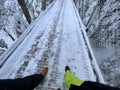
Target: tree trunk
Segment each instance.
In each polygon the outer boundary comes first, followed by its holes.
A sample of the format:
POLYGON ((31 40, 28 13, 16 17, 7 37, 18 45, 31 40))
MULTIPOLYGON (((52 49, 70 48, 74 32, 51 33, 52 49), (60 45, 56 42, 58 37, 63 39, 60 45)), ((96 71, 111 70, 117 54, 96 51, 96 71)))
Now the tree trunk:
POLYGON ((31 17, 27 8, 24 0, 18 0, 19 5, 20 5, 23 12, 25 16, 27 21, 28 21, 29 25, 31 22, 31 17))
POLYGON ((4 28, 3 29, 13 41, 15 41, 14 37, 4 28))
POLYGON ((44 11, 46 8, 46 0, 42 0, 42 10, 44 11))

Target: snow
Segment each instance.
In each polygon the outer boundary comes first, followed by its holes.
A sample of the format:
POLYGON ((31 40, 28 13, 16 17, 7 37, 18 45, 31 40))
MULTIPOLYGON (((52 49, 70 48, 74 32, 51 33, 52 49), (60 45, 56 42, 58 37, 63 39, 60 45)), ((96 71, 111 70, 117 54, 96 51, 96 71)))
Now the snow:
MULTIPOLYGON (((8 34, 4 32, 3 30, 0 30, 0 32, 1 34, 0 34, 0 40, 4 40, 5 43, 7 44, 3 46, 8 46, 8 47, 13 43, 13 40, 11 40, 11 38, 8 36, 8 34), (8 46, 8 44, 10 45, 8 46)), ((0 44, 2 44, 1 42, 0 44)), ((1 46, 1 45, 0 45, 1 46)))
POLYGON ((115 62, 117 61, 119 64, 120 60, 120 57, 119 59, 120 53, 120 48, 119 50, 120 44, 120 32, 119 27, 120 22, 119 18, 120 14, 119 10, 120 5, 119 0, 84 0, 74 0, 77 8, 81 17, 82 17, 82 21, 83 21, 85 25, 87 25, 88 32, 87 33, 90 38, 90 42, 92 46, 92 48, 94 52, 94 54, 100 68, 105 80, 107 83, 108 84, 116 87, 120 87, 120 83, 119 82, 120 80, 119 75, 120 75, 118 71, 115 70, 120 68, 118 67, 113 67, 116 65, 111 64, 110 66, 105 62, 112 63, 112 59, 115 62), (96 4, 99 3, 99 5, 101 1, 101 5, 99 6, 96 4), (115 61, 114 59, 115 57, 115 61), (107 73, 108 72, 110 73, 107 73))
MULTIPOLYGON (((19 11, 18 5, 16 0, 2 0, 0 3, 0 24, 1 22, 0 27, 0 40, 3 39, 1 40, 5 40, 4 41, 7 46, 7 48, 10 48, 12 44, 13 44, 16 39, 17 41, 17 39, 24 30, 26 29, 27 25, 23 19, 23 17, 20 10, 19 11)), ((0 47, 3 49, 5 48, 0 47)))
MULTIPOLYGON (((98 66, 95 63, 95 67, 93 67, 93 65, 90 59, 87 47, 90 49, 90 45, 86 45, 86 41, 88 44, 88 39, 83 37, 83 32, 85 36, 85 27, 79 17, 79 20, 78 18, 78 14, 73 4, 72 0, 57 0, 52 3, 48 9, 33 22, 23 34, 16 42, 17 44, 11 50, 7 51, 7 57, 3 60, 7 60, 0 70, 0 77, 1 79, 12 78, 17 78, 22 77, 36 73, 40 73, 43 67, 48 66, 49 70, 46 78, 45 79, 44 86, 52 87, 57 88, 61 87, 61 88, 65 89, 64 78, 65 71, 64 70, 65 66, 68 65, 70 66, 72 72, 79 78, 85 80, 89 80, 96 81, 99 73, 95 73, 92 69, 98 66)), ((4 58, 5 54, 4 55, 0 58, 4 58)))
MULTIPOLYGON (((79 15, 76 8, 75 9, 75 5, 74 7, 78 18, 79 24, 80 24, 82 33, 80 34, 83 34, 83 38, 85 39, 84 43, 86 44, 86 50, 87 48, 89 55, 90 60, 91 58, 91 62, 93 66, 94 72, 98 75, 97 78, 99 82, 104 83, 105 83, 105 82, 102 75, 98 65, 97 63, 94 55, 89 41, 86 31, 86 28, 82 21, 82 20, 79 15)), ((86 53, 86 55, 87 55, 87 54, 86 53)))

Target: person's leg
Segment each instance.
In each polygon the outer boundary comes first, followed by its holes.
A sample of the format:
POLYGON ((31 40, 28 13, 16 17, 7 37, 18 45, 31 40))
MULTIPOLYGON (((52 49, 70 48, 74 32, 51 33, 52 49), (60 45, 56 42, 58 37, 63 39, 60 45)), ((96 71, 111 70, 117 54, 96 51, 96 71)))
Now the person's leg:
POLYGON ((42 74, 37 74, 25 77, 26 78, 23 78, 26 89, 27 90, 32 90, 36 87, 42 82, 48 71, 48 68, 47 67, 43 69, 41 73, 42 74))
POLYGON ((27 76, 27 77, 23 78, 23 81, 24 81, 24 85, 22 85, 22 83, 19 85, 21 87, 24 86, 25 90, 33 90, 34 88, 37 87, 42 81, 44 77, 42 74, 35 74, 35 75, 27 76), (22 85, 22 86, 21 86, 22 85))
POLYGON ((39 85, 46 75, 48 71, 48 68, 45 68, 43 69, 41 74, 36 74, 22 78, 16 79, 12 79, 0 80, 0 90, 32 90, 38 85, 39 85))
POLYGON ((90 89, 91 90, 120 90, 119 88, 113 87, 103 84, 96 82, 89 81, 85 81, 81 86, 82 87, 86 87, 90 89))
POLYGON ((73 85, 79 86, 83 83, 85 82, 82 80, 81 80, 74 75, 72 73, 70 70, 70 69, 67 65, 65 68, 65 81, 68 88, 70 88, 71 85, 73 85))
POLYGON ((0 82, 0 90, 26 90, 25 84, 23 79, 1 79, 0 82))

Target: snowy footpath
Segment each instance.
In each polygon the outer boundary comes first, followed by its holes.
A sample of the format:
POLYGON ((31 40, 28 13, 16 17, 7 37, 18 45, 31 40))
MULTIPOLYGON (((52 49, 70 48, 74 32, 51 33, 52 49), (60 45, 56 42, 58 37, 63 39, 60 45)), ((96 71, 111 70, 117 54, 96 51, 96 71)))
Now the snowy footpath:
POLYGON ((73 0, 56 0, 49 6, 47 10, 30 25, 30 26, 34 25, 29 33, 23 40, 15 49, 13 53, 10 54, 5 63, 1 68, 0 71, 0 78, 4 79, 7 78, 18 78, 37 73, 40 73, 43 68, 43 67, 48 66, 49 70, 42 87, 42 89, 41 89, 41 85, 35 90, 56 90, 60 87, 63 90, 67 90, 65 86, 64 79, 65 70, 64 69, 66 65, 70 66, 72 72, 79 78, 85 80, 89 80, 96 81, 96 74, 93 69, 92 63, 90 59, 85 40, 82 33, 82 29, 79 23, 79 20, 76 13, 74 5, 72 1, 73 0), (44 88, 46 87, 47 89, 44 88))

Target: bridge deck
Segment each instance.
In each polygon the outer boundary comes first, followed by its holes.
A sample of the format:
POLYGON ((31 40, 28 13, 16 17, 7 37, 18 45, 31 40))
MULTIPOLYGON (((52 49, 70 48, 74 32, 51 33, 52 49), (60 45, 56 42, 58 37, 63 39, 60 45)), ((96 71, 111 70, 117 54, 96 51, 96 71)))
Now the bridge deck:
MULTIPOLYGON (((38 19, 31 24, 32 30, 30 27, 28 30, 31 29, 29 33, 22 41, 14 50, 14 51, 9 57, 5 63, 0 70, 0 78, 17 78, 22 77, 36 73, 40 73, 43 67, 47 66, 49 67, 49 71, 46 78, 44 84, 42 85, 48 88, 49 87, 62 87, 63 89, 62 90, 66 89, 65 88, 64 81, 64 73, 65 75, 64 69, 66 65, 70 66, 73 73, 78 77, 84 80, 89 80, 96 81, 96 75, 93 70, 93 69, 87 48, 85 40, 82 33, 82 29, 79 23, 79 20, 76 13, 72 0, 55 0, 51 5, 44 13, 42 16, 38 17, 38 19)), ((37 90, 41 90, 39 87, 37 90)), ((51 89, 48 90, 53 90, 53 88, 51 89)))

